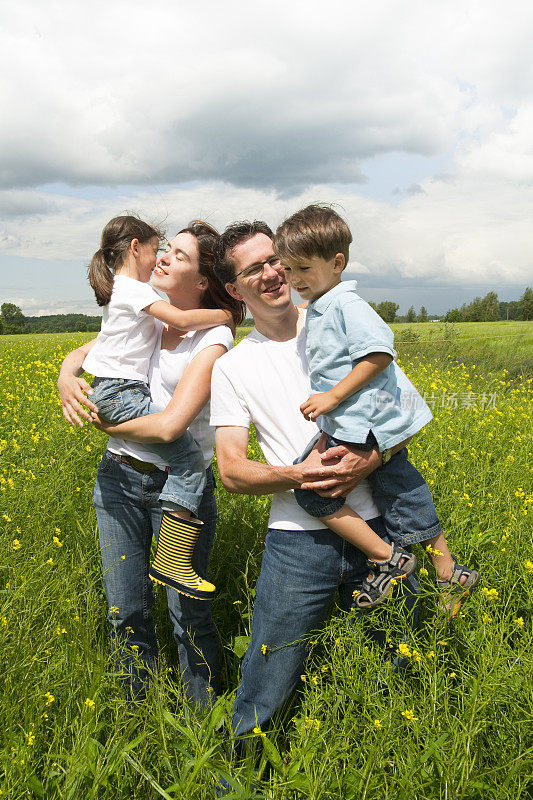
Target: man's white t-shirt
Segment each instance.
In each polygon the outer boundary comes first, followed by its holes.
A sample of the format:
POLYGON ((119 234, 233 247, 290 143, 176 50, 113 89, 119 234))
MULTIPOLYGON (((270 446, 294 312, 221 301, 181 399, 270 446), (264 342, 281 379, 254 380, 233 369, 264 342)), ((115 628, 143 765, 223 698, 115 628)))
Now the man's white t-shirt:
POLYGON ((121 274, 115 276, 112 295, 109 303, 103 308, 102 325, 95 344, 83 362, 83 370, 100 378, 118 378, 147 381, 150 360, 158 339, 159 331, 156 318, 142 309, 162 299, 150 285, 121 274))
MULTIPOLYGON (((157 322, 158 332, 157 342, 149 365, 148 378, 152 400, 161 410, 167 406, 181 377, 196 355, 206 348, 213 345, 222 345, 229 351, 233 346, 233 336, 229 328, 223 325, 201 331, 193 331, 186 334, 174 350, 161 349, 161 338, 164 327, 162 323, 157 322)), ((209 424, 209 401, 188 428, 202 451, 206 468, 213 458, 214 430, 209 424)), ((162 469, 167 465, 157 454, 150 450, 150 445, 122 439, 109 438, 108 449, 117 455, 128 455, 143 461, 153 463, 162 469)))
MULTIPOLYGON (((274 466, 291 465, 318 431, 316 423, 305 420, 299 409, 301 403, 309 397, 310 389, 308 364, 305 349, 305 330, 289 341, 281 342, 269 340, 255 329, 232 350, 217 360, 213 369, 211 399, 211 425, 249 428, 252 422, 255 427, 258 441, 268 464, 274 466)), ((293 490, 273 494, 268 527, 286 530, 316 530, 326 528, 318 519, 307 514, 296 502, 293 490)), ((379 513, 374 503, 367 481, 363 481, 347 496, 347 504, 366 520, 378 517, 379 513)))

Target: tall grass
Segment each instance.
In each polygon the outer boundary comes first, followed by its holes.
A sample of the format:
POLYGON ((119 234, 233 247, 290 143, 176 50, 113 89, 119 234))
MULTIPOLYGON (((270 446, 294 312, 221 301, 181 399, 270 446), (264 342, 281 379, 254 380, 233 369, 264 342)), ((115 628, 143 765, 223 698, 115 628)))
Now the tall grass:
MULTIPOLYGON (((487 364, 473 347, 472 358, 447 359, 400 352, 401 365, 434 406, 435 421, 414 441, 410 454, 429 482, 454 553, 480 569, 483 582, 452 627, 438 630, 432 621, 437 606, 430 565, 420 548, 417 553, 422 567, 422 623, 416 635, 406 638, 397 601, 361 620, 333 609, 327 624, 311 638, 308 663, 294 702, 270 729, 249 736, 259 760, 258 773, 252 757, 238 762, 231 749, 230 718, 241 658, 247 645, 255 584, 259 572, 269 506, 268 497, 239 497, 217 489, 220 517, 211 575, 218 588, 213 608, 223 647, 226 691, 209 715, 198 714, 185 703, 176 671, 177 658, 162 592, 158 588, 155 617, 163 657, 148 701, 135 708, 124 701, 110 655, 91 490, 105 439, 93 429, 71 430, 62 420, 54 386, 62 355, 88 337, 80 335, 3 337, 0 357, 2 545, 0 568, 0 669, 1 747, 0 798, 211 798, 219 776, 227 776, 236 798, 250 797, 250 786, 261 796, 281 798, 526 798, 531 790, 532 655, 531 608, 533 581, 531 449, 531 379, 487 364), (371 643, 371 624, 387 630, 391 657, 402 656, 408 666, 403 677, 393 675, 390 659, 371 643)), ((260 457, 255 439, 250 446, 251 457, 260 457)), ((493 344, 494 361, 501 345, 493 344)))

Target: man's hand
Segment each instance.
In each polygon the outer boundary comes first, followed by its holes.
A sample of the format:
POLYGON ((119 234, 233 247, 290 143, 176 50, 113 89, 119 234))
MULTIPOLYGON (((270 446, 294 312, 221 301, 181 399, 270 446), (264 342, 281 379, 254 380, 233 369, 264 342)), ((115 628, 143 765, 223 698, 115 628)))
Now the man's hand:
POLYGON ((313 490, 323 497, 336 497, 345 496, 373 471, 381 465, 382 459, 380 452, 375 448, 369 451, 352 450, 343 444, 326 450, 325 445, 326 438, 323 433, 316 448, 302 465, 302 474, 306 481, 300 488, 313 490), (319 459, 321 464, 316 464, 319 459))
POLYGON ((330 390, 328 391, 311 395, 300 407, 300 411, 307 420, 315 421, 318 416, 329 412, 337 407, 339 403, 339 401, 330 390))

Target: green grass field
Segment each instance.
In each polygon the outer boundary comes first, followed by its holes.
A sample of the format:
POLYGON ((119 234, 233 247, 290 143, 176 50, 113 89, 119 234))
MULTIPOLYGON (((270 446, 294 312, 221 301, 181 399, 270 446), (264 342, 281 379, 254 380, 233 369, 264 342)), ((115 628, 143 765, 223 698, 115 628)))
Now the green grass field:
MULTIPOLYGON (((214 797, 214 785, 220 774, 237 777, 232 797, 248 798, 252 784, 258 796, 277 800, 363 798, 368 800, 490 798, 515 799, 531 797, 533 700, 531 611, 533 591, 531 424, 532 400, 531 353, 533 323, 468 323, 451 328, 429 323, 395 326, 401 365, 432 406, 435 419, 410 447, 411 457, 429 482, 453 552, 480 570, 483 582, 452 627, 439 632, 431 622, 437 604, 430 565, 421 549, 422 624, 416 636, 403 642, 398 603, 389 602, 371 618, 387 628, 391 653, 401 650, 410 663, 404 678, 393 678, 389 660, 371 645, 363 625, 354 624, 334 608, 326 626, 311 639, 308 664, 289 714, 253 737, 262 756, 260 774, 253 773, 251 762, 236 763, 231 756, 229 725, 231 708, 247 638, 268 515, 269 497, 235 497, 218 488, 220 518, 210 576, 218 587, 213 609, 223 645, 227 690, 208 717, 199 715, 185 705, 176 675, 177 658, 161 590, 157 589, 156 621, 163 662, 148 702, 139 708, 130 708, 122 697, 109 652, 94 513, 91 502, 92 483, 106 440, 93 428, 71 429, 62 420, 55 385, 62 357, 89 336, 77 334, 2 337, 0 353, 0 488, 2 504, 0 611, 1 800, 25 798, 165 798, 195 800, 214 797), (384 696, 379 681, 390 686, 390 696, 384 696)), ((260 457, 256 442, 251 443, 251 455, 260 457)))

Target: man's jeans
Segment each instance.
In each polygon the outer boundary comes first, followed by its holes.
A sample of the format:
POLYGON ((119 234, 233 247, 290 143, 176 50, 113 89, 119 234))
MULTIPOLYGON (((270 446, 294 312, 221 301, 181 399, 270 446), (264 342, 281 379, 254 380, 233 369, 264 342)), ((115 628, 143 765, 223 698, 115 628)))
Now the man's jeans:
MULTIPOLYGON (((98 472, 94 493, 94 503, 98 522, 104 586, 108 604, 108 617, 120 662, 127 694, 140 699, 146 694, 151 673, 157 666, 158 649, 151 609, 154 602, 152 584, 148 576, 152 536, 158 534, 162 516, 159 500, 167 475, 159 469, 145 475, 104 453, 98 472)), ((181 595, 171 588, 167 588, 167 602, 177 644, 182 679, 186 695, 191 702, 201 705, 210 704, 218 688, 218 642, 216 629, 212 620, 210 602, 195 600, 181 595)), ((192 559, 193 568, 200 574, 206 575, 215 533, 217 515, 214 494, 214 480, 210 467, 207 471, 207 482, 199 510, 199 518, 204 522, 192 559)))
MULTIPOLYGON (((244 734, 266 723, 289 697, 299 682, 304 669, 307 636, 321 625, 327 614, 336 590, 339 590, 341 607, 347 611, 352 607, 354 590, 360 587, 369 570, 363 553, 329 530, 307 531, 289 531, 270 529, 267 535, 260 576, 257 583, 250 644, 242 663, 241 678, 234 707, 232 724, 235 734, 244 734)), ((403 607, 410 625, 416 627, 418 615, 416 601, 419 588, 415 577, 411 576, 405 583, 406 597, 403 607)), ((367 522, 377 534, 385 538, 387 534, 380 517, 367 522)))

